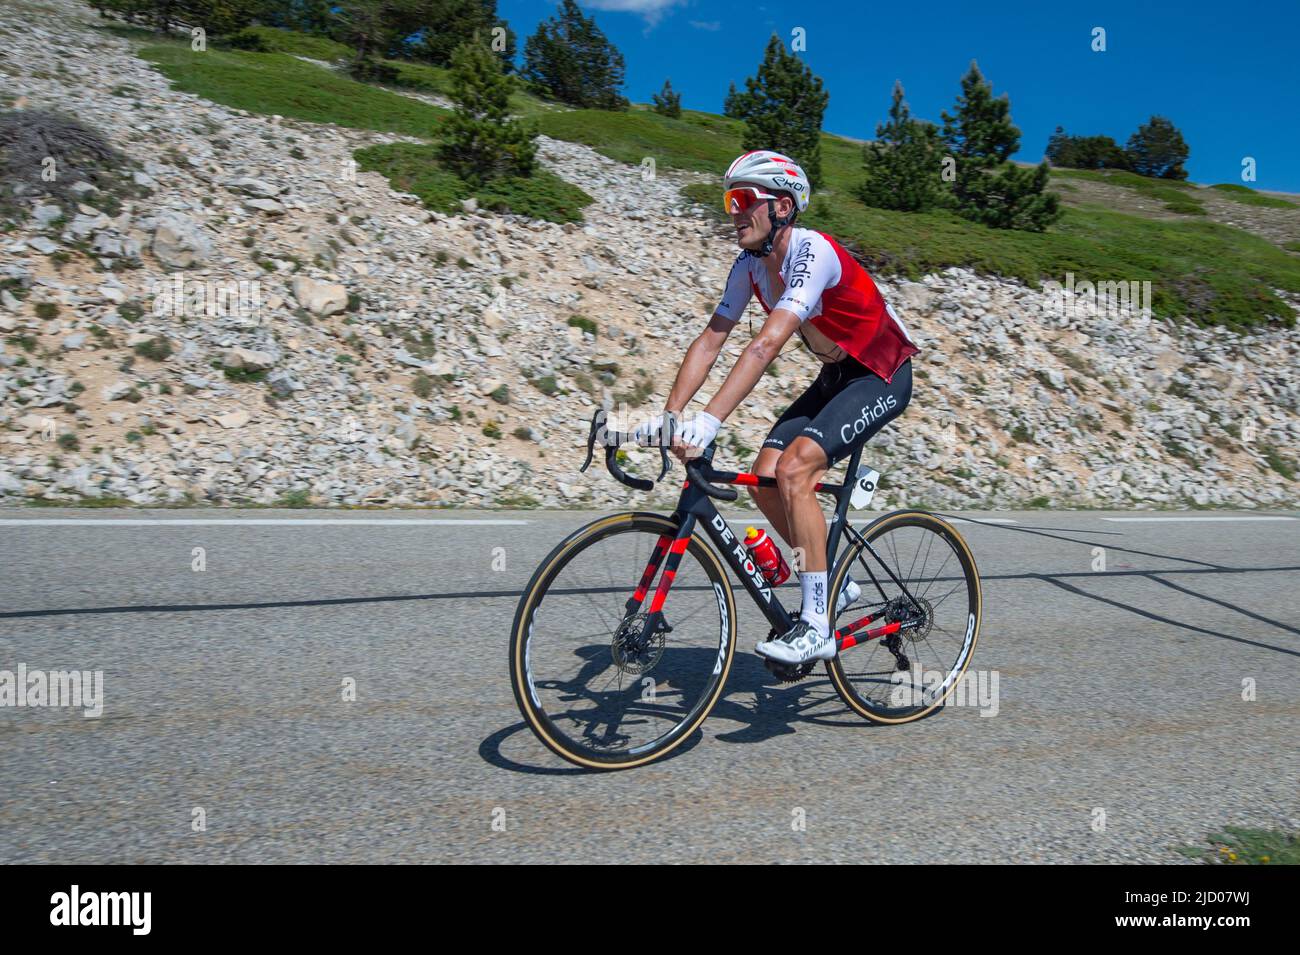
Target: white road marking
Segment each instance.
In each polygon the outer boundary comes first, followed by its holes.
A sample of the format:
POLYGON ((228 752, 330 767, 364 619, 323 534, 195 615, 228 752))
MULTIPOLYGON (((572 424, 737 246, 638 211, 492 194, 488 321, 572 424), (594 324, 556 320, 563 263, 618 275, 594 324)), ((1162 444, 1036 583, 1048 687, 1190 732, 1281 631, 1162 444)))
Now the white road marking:
POLYGON ((405 519, 383 518, 251 518, 247 519, 229 518, 198 519, 188 518, 166 519, 86 518, 36 518, 32 519, 0 519, 0 526, 74 526, 78 527, 101 526, 135 527, 142 526, 367 526, 518 525, 531 523, 525 520, 495 519, 427 519, 421 518, 405 519))
MULTIPOLYGON (((960 518, 951 518, 951 522, 967 524, 981 523, 1000 524, 1014 524, 1019 522, 1014 519, 990 518, 966 519, 960 518)), ((770 525, 771 522, 766 520, 743 519, 739 517, 729 518, 724 515, 724 517, 729 523, 736 522, 742 522, 748 525, 770 525)), ((886 512, 878 512, 882 515, 886 512)))
POLYGON ((1296 518, 1281 516, 1189 516, 1187 517, 1139 517, 1117 518, 1100 518, 1101 520, 1111 522, 1220 522, 1243 521, 1295 521, 1296 518))

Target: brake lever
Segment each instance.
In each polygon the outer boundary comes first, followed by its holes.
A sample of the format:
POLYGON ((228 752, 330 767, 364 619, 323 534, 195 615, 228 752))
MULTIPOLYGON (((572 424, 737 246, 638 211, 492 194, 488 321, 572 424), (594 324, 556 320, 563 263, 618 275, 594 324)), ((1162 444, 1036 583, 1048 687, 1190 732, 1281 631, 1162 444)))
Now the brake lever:
POLYGON ((594 444, 598 426, 599 420, 604 413, 604 409, 600 408, 594 412, 587 440, 587 445, 586 458, 583 464, 580 468, 580 472, 584 472, 593 460, 594 444))
POLYGON ((656 483, 664 478, 670 467, 668 448, 671 444, 676 432, 677 419, 675 413, 667 412, 664 417, 663 425, 661 429, 660 453, 661 457, 661 473, 656 479, 656 483), (664 441, 663 428, 667 428, 667 439, 664 441))

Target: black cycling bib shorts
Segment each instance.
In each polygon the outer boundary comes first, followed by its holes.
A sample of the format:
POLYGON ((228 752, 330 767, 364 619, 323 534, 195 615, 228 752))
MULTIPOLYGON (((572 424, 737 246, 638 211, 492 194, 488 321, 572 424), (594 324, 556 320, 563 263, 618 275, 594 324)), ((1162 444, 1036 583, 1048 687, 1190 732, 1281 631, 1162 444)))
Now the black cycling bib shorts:
POLYGON ((840 460, 848 457, 907 407, 912 394, 912 371, 910 358, 900 366, 889 383, 850 356, 837 363, 824 363, 816 380, 788 408, 773 427, 761 446, 785 450, 798 437, 806 437, 817 443, 826 454, 828 468, 840 460))

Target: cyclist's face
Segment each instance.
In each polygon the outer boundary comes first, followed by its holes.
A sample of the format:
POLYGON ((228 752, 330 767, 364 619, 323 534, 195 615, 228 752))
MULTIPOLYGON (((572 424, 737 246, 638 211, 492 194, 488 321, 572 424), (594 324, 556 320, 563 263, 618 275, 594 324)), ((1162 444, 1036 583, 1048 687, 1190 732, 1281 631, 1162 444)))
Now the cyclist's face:
MULTIPOLYGON (((758 249, 766 237, 771 227, 771 220, 768 213, 768 201, 762 199, 752 204, 748 209, 731 213, 733 224, 737 231, 737 242, 740 247, 750 249, 758 249)), ((775 202, 775 211, 778 216, 789 215, 791 203, 788 198, 781 196, 775 202)), ((767 188, 755 183, 741 182, 734 184, 734 188, 752 186, 763 192, 768 192, 767 188)))

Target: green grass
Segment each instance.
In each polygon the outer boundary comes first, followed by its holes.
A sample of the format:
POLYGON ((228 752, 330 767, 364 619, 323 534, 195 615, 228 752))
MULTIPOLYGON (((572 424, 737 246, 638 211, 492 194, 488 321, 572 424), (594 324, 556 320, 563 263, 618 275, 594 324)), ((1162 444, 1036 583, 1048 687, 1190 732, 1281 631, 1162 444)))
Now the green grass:
POLYGON ((508 211, 533 218, 557 222, 582 221, 582 208, 594 200, 587 194, 550 173, 539 168, 531 178, 509 177, 493 181, 477 189, 437 164, 435 146, 399 143, 364 148, 354 154, 361 170, 381 172, 400 190, 419 196, 427 207, 445 213, 460 213, 460 199, 474 196, 482 208, 498 211, 508 211))
POLYGON ((326 38, 273 27, 253 25, 245 28, 230 38, 229 45, 269 53, 284 53, 329 62, 351 58, 354 54, 353 48, 345 44, 326 38), (245 46, 245 42, 257 45, 245 46))
POLYGON ((1291 461, 1284 457, 1278 449, 1271 445, 1262 445, 1261 450, 1269 467, 1289 481, 1294 480, 1296 471, 1295 465, 1291 461))
POLYGON ((142 48, 138 55, 157 66, 173 83, 173 87, 231 107, 264 114, 276 114, 293 119, 430 138, 450 112, 389 91, 371 86, 283 53, 264 53, 212 49, 198 54, 182 43, 157 43, 142 48))
POLYGON ((303 488, 283 493, 276 503, 276 506, 290 508, 307 508, 312 506, 311 496, 310 491, 303 488))
POLYGON ((1167 210, 1190 215, 1207 215, 1205 208, 1195 196, 1198 187, 1182 181, 1152 178, 1121 170, 1080 170, 1052 169, 1052 177, 1083 179, 1125 187, 1154 200, 1163 202, 1167 210))
POLYGON ((638 165, 648 156, 662 167, 711 172, 719 175, 740 151, 738 131, 724 124, 732 122, 716 116, 724 123, 709 124, 684 111, 681 119, 671 119, 646 110, 631 110, 624 112, 585 109, 541 114, 537 117, 541 133, 554 138, 583 143, 614 160, 638 165))
POLYGON ((396 86, 439 95, 450 96, 452 88, 449 70, 429 64, 398 60, 382 60, 384 64, 396 70, 398 75, 396 86))
POLYGON ((1226 197, 1247 205, 1277 208, 1298 208, 1297 204, 1289 201, 1261 194, 1248 187, 1236 184, 1225 183, 1215 185, 1210 187, 1226 197))
POLYGON ((510 491, 497 498, 496 505, 503 508, 514 508, 519 509, 536 508, 541 506, 540 502, 535 498, 525 493, 516 491, 510 491))
POLYGON ((135 508, 135 504, 123 497, 108 495, 103 495, 99 497, 81 495, 71 500, 60 500, 51 498, 37 497, 25 498, 23 502, 26 506, 35 507, 73 507, 96 508, 135 508))
POLYGON ((1264 864, 1300 864, 1300 836, 1286 831, 1254 829, 1239 827, 1225 827, 1225 831, 1207 836, 1209 847, 1195 846, 1178 847, 1179 854, 1213 864, 1255 865, 1264 864))

